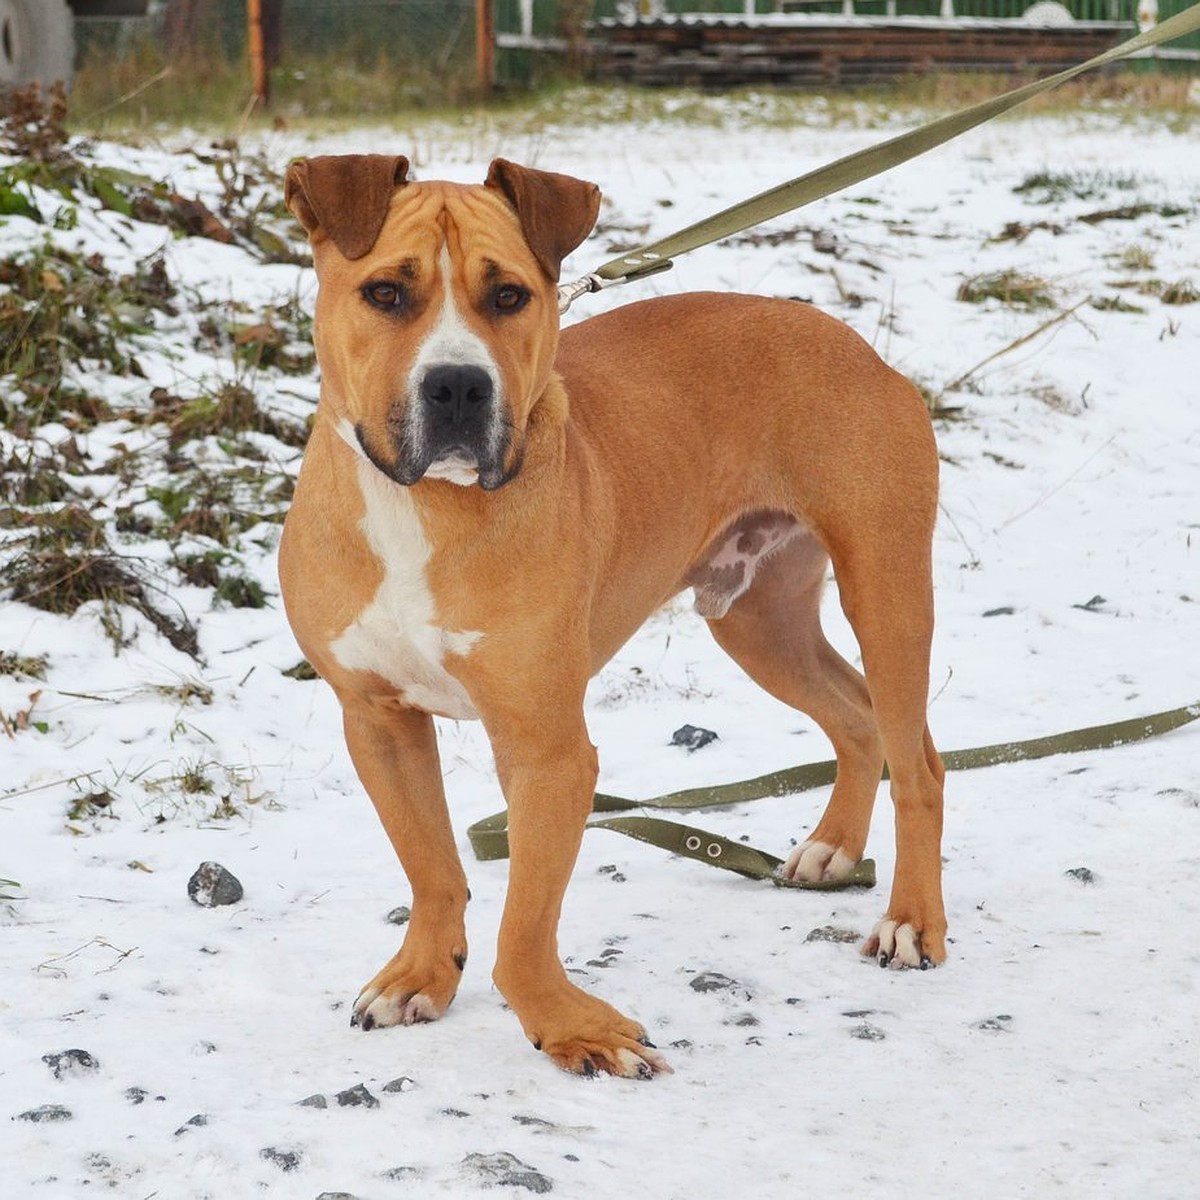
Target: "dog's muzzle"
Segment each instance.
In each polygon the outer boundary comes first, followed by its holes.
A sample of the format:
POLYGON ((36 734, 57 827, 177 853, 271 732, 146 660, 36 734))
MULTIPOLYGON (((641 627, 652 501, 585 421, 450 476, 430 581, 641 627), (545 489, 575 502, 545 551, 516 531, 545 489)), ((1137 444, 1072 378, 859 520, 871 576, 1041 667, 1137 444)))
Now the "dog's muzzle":
POLYGON ((390 463, 370 445, 362 426, 356 430, 361 447, 373 464, 400 484, 411 485, 426 477, 446 480, 466 487, 477 483, 485 490, 493 490, 509 480, 519 467, 518 463, 506 471, 504 461, 508 440, 496 387, 490 373, 480 366, 449 363, 432 365, 418 378, 398 428, 393 426, 393 442, 398 456, 390 463))
POLYGON ((419 382, 416 410, 409 415, 413 425, 413 441, 426 465, 425 474, 461 484, 474 483, 476 475, 481 482, 498 467, 498 427, 495 390, 491 374, 477 365, 439 364, 430 367, 419 382))

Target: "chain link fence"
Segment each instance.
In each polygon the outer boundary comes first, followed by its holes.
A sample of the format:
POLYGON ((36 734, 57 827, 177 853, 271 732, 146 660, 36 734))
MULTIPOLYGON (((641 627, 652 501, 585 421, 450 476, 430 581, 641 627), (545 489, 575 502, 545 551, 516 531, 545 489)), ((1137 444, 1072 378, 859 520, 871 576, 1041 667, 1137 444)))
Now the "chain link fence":
MULTIPOLYGON (((311 115, 391 112, 399 107, 454 104, 475 92, 474 0, 262 0, 274 109, 311 115)), ((83 92, 83 108, 98 109, 153 89, 156 112, 165 102, 160 89, 181 84, 193 92, 192 100, 210 106, 237 91, 245 99, 248 21, 246 0, 159 0, 145 17, 116 21, 80 22, 77 29, 78 92, 83 92)))
MULTIPOLYGON (((291 115, 343 117, 381 115, 412 107, 457 105, 479 95, 475 56, 476 0, 261 0, 266 21, 273 110, 282 120, 291 115)), ((149 17, 79 24, 78 110, 95 114, 141 101, 162 119, 188 120, 194 112, 223 120, 245 107, 247 100, 247 0, 151 0, 149 17)), ((733 17, 747 12, 746 0, 493 0, 495 25, 501 47, 495 61, 497 84, 512 89, 557 75, 577 76, 587 71, 586 38, 589 21, 648 12, 721 11, 733 17)), ((1063 0, 1074 18, 1118 20, 1132 27, 1140 0, 1063 0)), ((1033 0, 953 0, 956 13, 966 16, 1016 16, 1033 0)), ((892 9, 904 16, 940 11, 942 0, 855 0, 859 12, 892 9)), ((794 11, 798 0, 753 0, 755 13, 794 11)), ((1188 6, 1193 0, 1156 0, 1161 19, 1188 6)), ((804 11, 842 10, 842 0, 805 0, 804 11)), ((1176 45, 1200 46, 1200 34, 1176 45)))

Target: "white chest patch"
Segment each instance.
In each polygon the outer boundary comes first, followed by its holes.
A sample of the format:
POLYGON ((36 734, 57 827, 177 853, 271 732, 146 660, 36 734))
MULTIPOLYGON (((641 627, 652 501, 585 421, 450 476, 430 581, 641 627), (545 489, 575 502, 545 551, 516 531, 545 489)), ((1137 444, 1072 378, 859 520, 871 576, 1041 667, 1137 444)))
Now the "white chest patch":
POLYGON ((408 705, 460 720, 478 716, 463 686, 443 667, 445 653, 466 655, 483 635, 476 631, 449 631, 436 625, 433 600, 424 571, 431 553, 409 490, 383 477, 368 461, 357 462, 358 478, 366 509, 360 528, 384 568, 384 577, 373 599, 333 643, 330 650, 345 669, 374 671, 397 688, 408 705))

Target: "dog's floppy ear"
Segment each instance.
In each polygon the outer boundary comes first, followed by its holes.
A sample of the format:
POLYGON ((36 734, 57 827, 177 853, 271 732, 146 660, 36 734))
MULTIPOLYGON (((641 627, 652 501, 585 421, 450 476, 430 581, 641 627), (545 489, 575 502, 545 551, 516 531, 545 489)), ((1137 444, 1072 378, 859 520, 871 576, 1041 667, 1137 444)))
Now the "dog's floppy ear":
POLYGON ((491 163, 485 185, 501 191, 516 210, 526 242, 549 278, 557 281, 563 259, 583 241, 594 225, 599 212, 600 190, 595 184, 564 175, 531 169, 498 158, 491 163))
POLYGON ((364 257, 374 245, 382 228, 395 187, 406 181, 410 161, 402 156, 366 155, 339 155, 303 158, 293 161, 287 171, 284 193, 286 205, 311 235, 320 230, 329 236, 344 257, 351 260, 364 257))

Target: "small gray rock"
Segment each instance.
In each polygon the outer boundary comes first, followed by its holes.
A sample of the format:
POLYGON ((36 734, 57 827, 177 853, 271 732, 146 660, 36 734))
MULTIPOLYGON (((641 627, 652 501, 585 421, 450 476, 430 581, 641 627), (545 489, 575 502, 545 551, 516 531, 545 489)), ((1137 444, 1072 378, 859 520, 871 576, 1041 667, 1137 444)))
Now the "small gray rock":
POLYGON ((100 1063, 90 1052, 80 1049, 69 1049, 58 1053, 43 1055, 42 1059, 51 1069, 55 1078, 60 1080, 74 1076, 85 1076, 100 1070, 100 1063))
POLYGON ((485 1187, 503 1186, 522 1188, 538 1194, 548 1194, 553 1188, 552 1181, 532 1167, 505 1151, 492 1154, 468 1154, 463 1161, 463 1168, 485 1187))
POLYGON ((712 971, 706 971, 698 974, 690 980, 689 985, 692 990, 702 994, 724 991, 748 1001, 751 997, 745 988, 737 981, 718 972, 712 971))
POLYGON ((68 1121, 73 1119, 73 1113, 64 1106, 51 1104, 41 1106, 21 1113, 12 1119, 27 1121, 34 1123, 48 1123, 68 1121))
POLYGON ((410 1181, 421 1177, 422 1171, 418 1168, 406 1165, 402 1165, 384 1170, 381 1174, 381 1178, 390 1181, 410 1181))
POLYGON ((340 1192, 322 1192, 316 1198, 316 1200, 359 1200, 352 1193, 340 1192))
POLYGON ((550 1131, 557 1128, 552 1122, 542 1118, 530 1115, 520 1114, 514 1114, 512 1120, 517 1124, 535 1129, 535 1131, 550 1131))
POLYGON ((407 924, 411 918, 411 907, 404 905, 400 905, 389 911, 386 917, 387 922, 398 926, 402 926, 407 924))
POLYGON ((883 1030, 864 1021, 850 1029, 850 1035, 859 1040, 875 1042, 885 1040, 886 1036, 883 1030))
POLYGON ((1156 791, 1155 795, 1176 798, 1186 807, 1193 808, 1200 808, 1200 791, 1179 787, 1170 787, 1156 791))
POLYGON ((376 1097, 368 1091, 365 1085, 361 1083, 337 1093, 335 1098, 339 1106, 344 1106, 372 1108, 378 1108, 380 1103, 376 1097))
POLYGON ((1012 1017, 1008 1014, 999 1014, 999 1015, 976 1022, 973 1028, 986 1032, 1011 1032, 1012 1026, 1012 1017))
POLYGON ((381 1089, 384 1093, 389 1094, 405 1093, 412 1090, 417 1086, 414 1080, 407 1076, 401 1076, 385 1084, 381 1089))
POLYGON ((202 907, 212 907, 230 905, 243 899, 244 891, 242 884, 235 876, 219 863, 208 861, 201 864, 189 879, 187 886, 188 895, 193 902, 202 907))
POLYGON ((1097 882, 1097 877, 1093 871, 1086 867, 1077 867, 1065 871, 1066 876, 1073 879, 1083 885, 1090 885, 1097 882))
POLYGON ((296 1150, 283 1150, 273 1147, 267 1147, 260 1150, 259 1157, 264 1160, 272 1163, 286 1173, 292 1172, 298 1169, 302 1160, 302 1154, 296 1150))
POLYGON ((322 1094, 317 1093, 309 1096, 297 1102, 298 1106, 307 1107, 325 1110, 328 1106, 326 1097, 322 1094))
POLYGON ((207 1126, 209 1118, 206 1114, 196 1114, 190 1118, 180 1127, 175 1132, 175 1136, 178 1137, 188 1132, 192 1129, 207 1126))
POLYGON ((815 928, 809 932, 805 939, 805 943, 818 942, 826 942, 844 944, 855 943, 860 940, 860 935, 856 932, 851 930, 838 928, 831 925, 815 928))
POLYGON ((677 746, 682 746, 692 753, 718 739, 718 734, 710 730, 686 724, 673 732, 671 744, 677 746))

